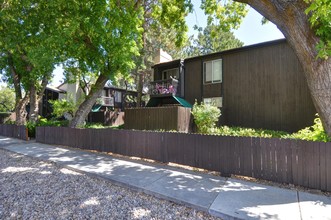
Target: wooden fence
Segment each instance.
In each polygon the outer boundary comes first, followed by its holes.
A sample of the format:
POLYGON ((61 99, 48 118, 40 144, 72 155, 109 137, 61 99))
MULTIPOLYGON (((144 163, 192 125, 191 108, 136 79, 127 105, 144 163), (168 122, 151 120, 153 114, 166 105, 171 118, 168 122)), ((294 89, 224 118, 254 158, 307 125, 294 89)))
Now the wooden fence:
POLYGON ((208 135, 161 132, 136 131, 108 129, 76 129, 60 127, 37 127, 36 140, 41 143, 64 145, 77 148, 107 152, 111 152, 124 155, 151 159, 162 162, 171 162, 220 172, 225 176, 233 174, 247 176, 282 183, 288 183, 321 190, 326 191, 331 191, 331 143, 309 142, 305 141, 269 138, 233 137, 208 135))
POLYGON ((136 108, 131 108, 125 109, 125 122, 124 126, 126 129, 149 130, 164 130, 168 131, 173 130, 184 132, 188 132, 189 130, 190 121, 191 109, 178 106, 168 106, 170 107, 136 108))
POLYGON ((90 112, 88 116, 88 122, 96 123, 100 123, 104 124, 108 126, 118 126, 124 124, 124 112, 110 111, 106 111, 102 112, 90 112))
POLYGON ((29 140, 28 133, 28 131, 26 127, 24 126, 19 126, 11 124, 1 124, 0 127, 0 135, 10 137, 12 137, 24 140, 29 140))

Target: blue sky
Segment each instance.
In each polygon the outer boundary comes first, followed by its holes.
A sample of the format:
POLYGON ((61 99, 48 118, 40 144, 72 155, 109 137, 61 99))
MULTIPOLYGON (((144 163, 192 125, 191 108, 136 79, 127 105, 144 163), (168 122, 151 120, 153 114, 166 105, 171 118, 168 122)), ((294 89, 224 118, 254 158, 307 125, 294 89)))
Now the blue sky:
MULTIPOLYGON (((277 39, 284 38, 283 34, 282 34, 274 24, 270 22, 264 25, 261 24, 262 16, 257 12, 253 9, 249 7, 249 11, 247 15, 243 21, 239 29, 233 31, 235 36, 244 43, 245 46, 249 45, 263 42, 277 39)), ((206 17, 204 13, 200 8, 200 4, 201 0, 192 0, 194 7, 194 12, 188 16, 186 20, 190 30, 189 35, 194 34, 193 26, 196 25, 200 27, 205 27, 207 21, 206 17)))
MULTIPOLYGON (((262 16, 252 8, 249 8, 249 11, 243 22, 238 30, 234 30, 234 34, 237 38, 243 42, 245 46, 254 44, 273 40, 277 39, 284 38, 283 34, 281 33, 273 23, 269 22, 264 25, 261 24, 262 16)), ((203 11, 199 8, 201 0, 192 0, 194 7, 194 12, 188 16, 186 20, 189 27, 189 36, 195 33, 193 29, 194 24, 200 27, 206 26, 206 17, 203 11)), ((62 72, 63 72, 62 68, 57 68, 54 72, 54 77, 52 81, 52 85, 57 86, 61 83, 63 77, 62 72)))

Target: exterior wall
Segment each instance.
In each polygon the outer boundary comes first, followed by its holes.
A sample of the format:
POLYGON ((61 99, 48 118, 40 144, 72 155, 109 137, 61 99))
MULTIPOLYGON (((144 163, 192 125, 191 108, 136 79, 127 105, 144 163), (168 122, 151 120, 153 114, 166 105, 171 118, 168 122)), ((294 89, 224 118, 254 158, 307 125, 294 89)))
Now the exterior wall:
POLYGON ((290 131, 296 131, 313 123, 313 119, 316 112, 312 102, 306 81, 303 74, 303 70, 295 54, 285 41, 275 44, 227 54, 223 55, 223 72, 224 92, 223 107, 222 111, 224 118, 224 123, 228 125, 290 131))
POLYGON ((75 83, 65 83, 59 86, 58 88, 66 92, 67 93, 58 98, 60 99, 72 99, 75 103, 80 100, 83 95, 84 94, 82 89, 79 87, 79 83, 78 81, 75 83))
POLYGON ((196 60, 192 60, 184 61, 185 69, 185 97, 184 97, 189 103, 194 104, 196 99, 200 104, 203 95, 202 92, 202 85, 203 77, 202 68, 202 64, 200 59, 196 60))
MULTIPOLYGON (((221 123, 227 125, 289 131, 296 131, 305 127, 312 125, 316 111, 311 98, 307 83, 304 76, 302 67, 293 51, 288 45, 285 40, 274 41, 203 56, 189 58, 184 61, 185 71, 185 99, 192 104, 196 101, 201 102, 203 98, 218 97, 223 97, 221 123), (222 59, 222 83, 203 85, 203 62, 217 59, 222 59)), ((157 65, 156 69, 160 70, 173 68, 174 62, 169 62, 167 67, 166 64, 157 65)))
POLYGON ((159 49, 156 54, 154 61, 156 63, 162 63, 171 61, 172 59, 171 55, 170 55, 166 52, 161 49, 159 49))

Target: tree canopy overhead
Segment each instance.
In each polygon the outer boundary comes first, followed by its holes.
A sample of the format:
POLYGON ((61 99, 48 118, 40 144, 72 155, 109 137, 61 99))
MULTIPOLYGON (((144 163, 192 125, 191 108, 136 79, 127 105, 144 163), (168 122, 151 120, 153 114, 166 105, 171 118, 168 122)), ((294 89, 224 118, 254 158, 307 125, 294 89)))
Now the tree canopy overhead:
POLYGON ((37 120, 38 104, 41 95, 50 77, 55 65, 61 56, 59 42, 62 28, 56 22, 54 14, 48 12, 55 10, 53 5, 46 2, 32 1, 23 0, 21 1, 14 0, 10 1, 1 1, 0 16, 0 66, 3 76, 6 80, 14 85, 16 98, 16 108, 15 108, 17 124, 25 124, 25 106, 30 101, 30 120, 37 120), (25 92, 25 98, 22 93, 23 89, 25 92))
POLYGON ((188 46, 184 47, 183 53, 184 57, 188 57, 204 55, 225 50, 242 47, 243 43, 235 37, 233 33, 229 31, 228 32, 220 31, 219 26, 215 25, 207 25, 204 29, 200 29, 198 34, 196 38, 191 38, 188 46))
MULTIPOLYGON (((72 127, 82 123, 95 101, 107 80, 120 72, 124 74, 134 67, 133 57, 141 53, 144 13, 150 13, 154 19, 156 28, 159 24, 174 31, 174 41, 178 46, 186 40, 185 33, 187 29, 185 22, 186 15, 192 11, 192 0, 125 0, 121 1, 113 0, 92 1, 88 0, 77 1, 73 0, 34 1, 26 0, 1 0, 0 5, 0 65, 14 84, 16 92, 23 85, 32 87, 37 85, 31 81, 47 78, 48 70, 52 69, 58 58, 65 59, 67 63, 84 71, 93 72, 98 77, 91 93, 83 103, 78 111, 79 118, 74 118, 72 127), (144 6, 151 6, 151 10, 147 10, 144 6)), ((245 5, 249 5, 278 27, 284 35, 298 57, 303 67, 315 106, 320 116, 327 134, 331 135, 331 66, 330 51, 331 40, 330 15, 331 2, 324 0, 223 0, 201 0, 201 7, 208 16, 208 25, 217 24, 219 30, 227 31, 238 26, 246 13, 245 5)))

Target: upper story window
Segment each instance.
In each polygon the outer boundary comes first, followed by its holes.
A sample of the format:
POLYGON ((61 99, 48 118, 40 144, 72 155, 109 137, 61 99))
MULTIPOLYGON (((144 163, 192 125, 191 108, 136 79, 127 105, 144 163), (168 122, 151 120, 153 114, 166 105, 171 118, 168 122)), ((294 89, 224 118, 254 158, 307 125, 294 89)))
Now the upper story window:
POLYGON ((203 63, 204 81, 205 84, 212 83, 221 83, 222 81, 222 61, 221 59, 217 59, 219 60, 207 61, 203 63))
POLYGON ((102 96, 106 97, 107 96, 107 92, 104 88, 102 91, 101 97, 102 96))
POLYGON ((174 69, 169 69, 162 71, 162 80, 170 79, 170 75, 173 78, 177 79, 178 81, 179 77, 179 68, 172 68, 174 69))

